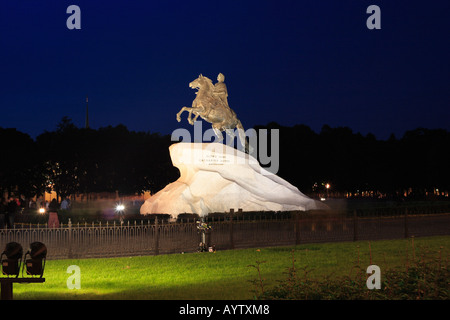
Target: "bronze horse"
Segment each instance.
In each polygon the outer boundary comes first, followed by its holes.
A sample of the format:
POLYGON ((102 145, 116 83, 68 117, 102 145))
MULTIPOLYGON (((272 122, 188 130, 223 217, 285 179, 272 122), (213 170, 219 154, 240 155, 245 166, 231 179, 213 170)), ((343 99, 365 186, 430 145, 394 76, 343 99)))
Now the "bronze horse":
POLYGON ((200 76, 189 84, 190 88, 199 90, 196 93, 197 96, 194 100, 191 108, 187 107, 183 107, 177 114, 177 121, 181 122, 181 114, 185 111, 189 112, 187 120, 192 126, 199 116, 206 121, 212 124, 212 128, 220 141, 224 140, 223 139, 222 131, 225 131, 233 140, 235 136, 234 129, 237 129, 240 141, 246 152, 250 150, 245 136, 245 132, 243 127, 235 112, 228 106, 228 103, 214 94, 215 87, 210 79, 200 74, 200 76), (194 114, 195 118, 192 118, 192 114, 194 114))

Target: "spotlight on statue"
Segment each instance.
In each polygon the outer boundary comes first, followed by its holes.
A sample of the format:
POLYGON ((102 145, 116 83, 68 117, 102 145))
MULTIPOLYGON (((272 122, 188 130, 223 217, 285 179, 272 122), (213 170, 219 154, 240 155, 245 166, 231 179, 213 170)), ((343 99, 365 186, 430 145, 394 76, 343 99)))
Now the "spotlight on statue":
POLYGON ((11 242, 6 244, 5 249, 1 255, 2 271, 4 275, 14 275, 18 277, 22 260, 23 250, 22 246, 16 242, 11 242), (6 257, 6 259, 3 259, 4 254, 6 257))
POLYGON ((34 242, 30 244, 30 249, 25 255, 25 261, 27 275, 38 276, 42 277, 44 272, 45 264, 47 253, 47 249, 45 245, 41 242, 34 242), (29 255, 31 259, 26 259, 27 255, 29 255))

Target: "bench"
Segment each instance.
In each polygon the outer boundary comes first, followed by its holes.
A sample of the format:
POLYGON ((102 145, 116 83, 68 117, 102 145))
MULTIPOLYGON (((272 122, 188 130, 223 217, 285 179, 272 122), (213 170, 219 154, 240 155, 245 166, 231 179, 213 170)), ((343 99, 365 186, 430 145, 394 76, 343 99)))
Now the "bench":
POLYGON ((6 278, 0 278, 1 286, 1 300, 12 300, 13 298, 13 283, 43 283, 45 282, 45 278, 20 278, 12 277, 8 278, 4 277, 6 278))

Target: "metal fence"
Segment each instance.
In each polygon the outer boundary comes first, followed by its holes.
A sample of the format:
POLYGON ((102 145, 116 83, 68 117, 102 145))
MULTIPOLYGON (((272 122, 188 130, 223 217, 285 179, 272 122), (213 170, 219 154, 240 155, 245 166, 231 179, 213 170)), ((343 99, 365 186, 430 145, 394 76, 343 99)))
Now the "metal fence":
MULTIPOLYGON (((235 216, 229 216, 224 219, 206 221, 213 227, 207 235, 208 245, 214 245, 217 250, 241 248, 290 245, 307 243, 405 238, 415 236, 450 235, 450 214, 446 213, 419 215, 408 215, 360 217, 356 214, 350 215, 324 216, 300 213, 286 216, 273 215, 269 218, 254 218, 240 219, 235 216)), ((0 248, 13 241, 20 243, 26 251, 28 245, 35 241, 43 242, 48 247, 48 259, 112 257, 190 252, 196 252, 201 238, 194 220, 171 223, 167 222, 161 223, 157 219, 137 222, 92 224, 67 224, 54 228, 32 225, 0 230, 0 248)))

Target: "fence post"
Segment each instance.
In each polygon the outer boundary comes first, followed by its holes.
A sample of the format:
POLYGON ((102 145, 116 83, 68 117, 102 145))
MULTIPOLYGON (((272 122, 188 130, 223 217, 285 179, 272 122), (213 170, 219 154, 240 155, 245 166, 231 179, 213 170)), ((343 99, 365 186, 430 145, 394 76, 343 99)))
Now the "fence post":
POLYGON ((229 232, 230 248, 233 249, 234 249, 235 245, 234 247, 233 230, 233 221, 234 209, 230 209, 229 220, 229 232))
POLYGON ((353 234, 353 241, 357 241, 358 237, 358 231, 357 233, 358 225, 357 220, 358 220, 357 216, 357 212, 355 209, 353 212, 353 223, 354 227, 353 234))
POLYGON ((70 218, 69 217, 68 224, 68 244, 69 248, 68 253, 68 257, 69 259, 73 258, 72 245, 72 223, 70 218))
POLYGON ((154 255, 159 255, 159 230, 158 219, 156 215, 155 220, 155 238, 154 242, 155 244, 154 255))
POLYGON ((294 217, 294 225, 295 239, 295 243, 296 245, 300 244, 301 240, 300 239, 301 234, 300 231, 300 212, 296 211, 295 210, 294 217))

